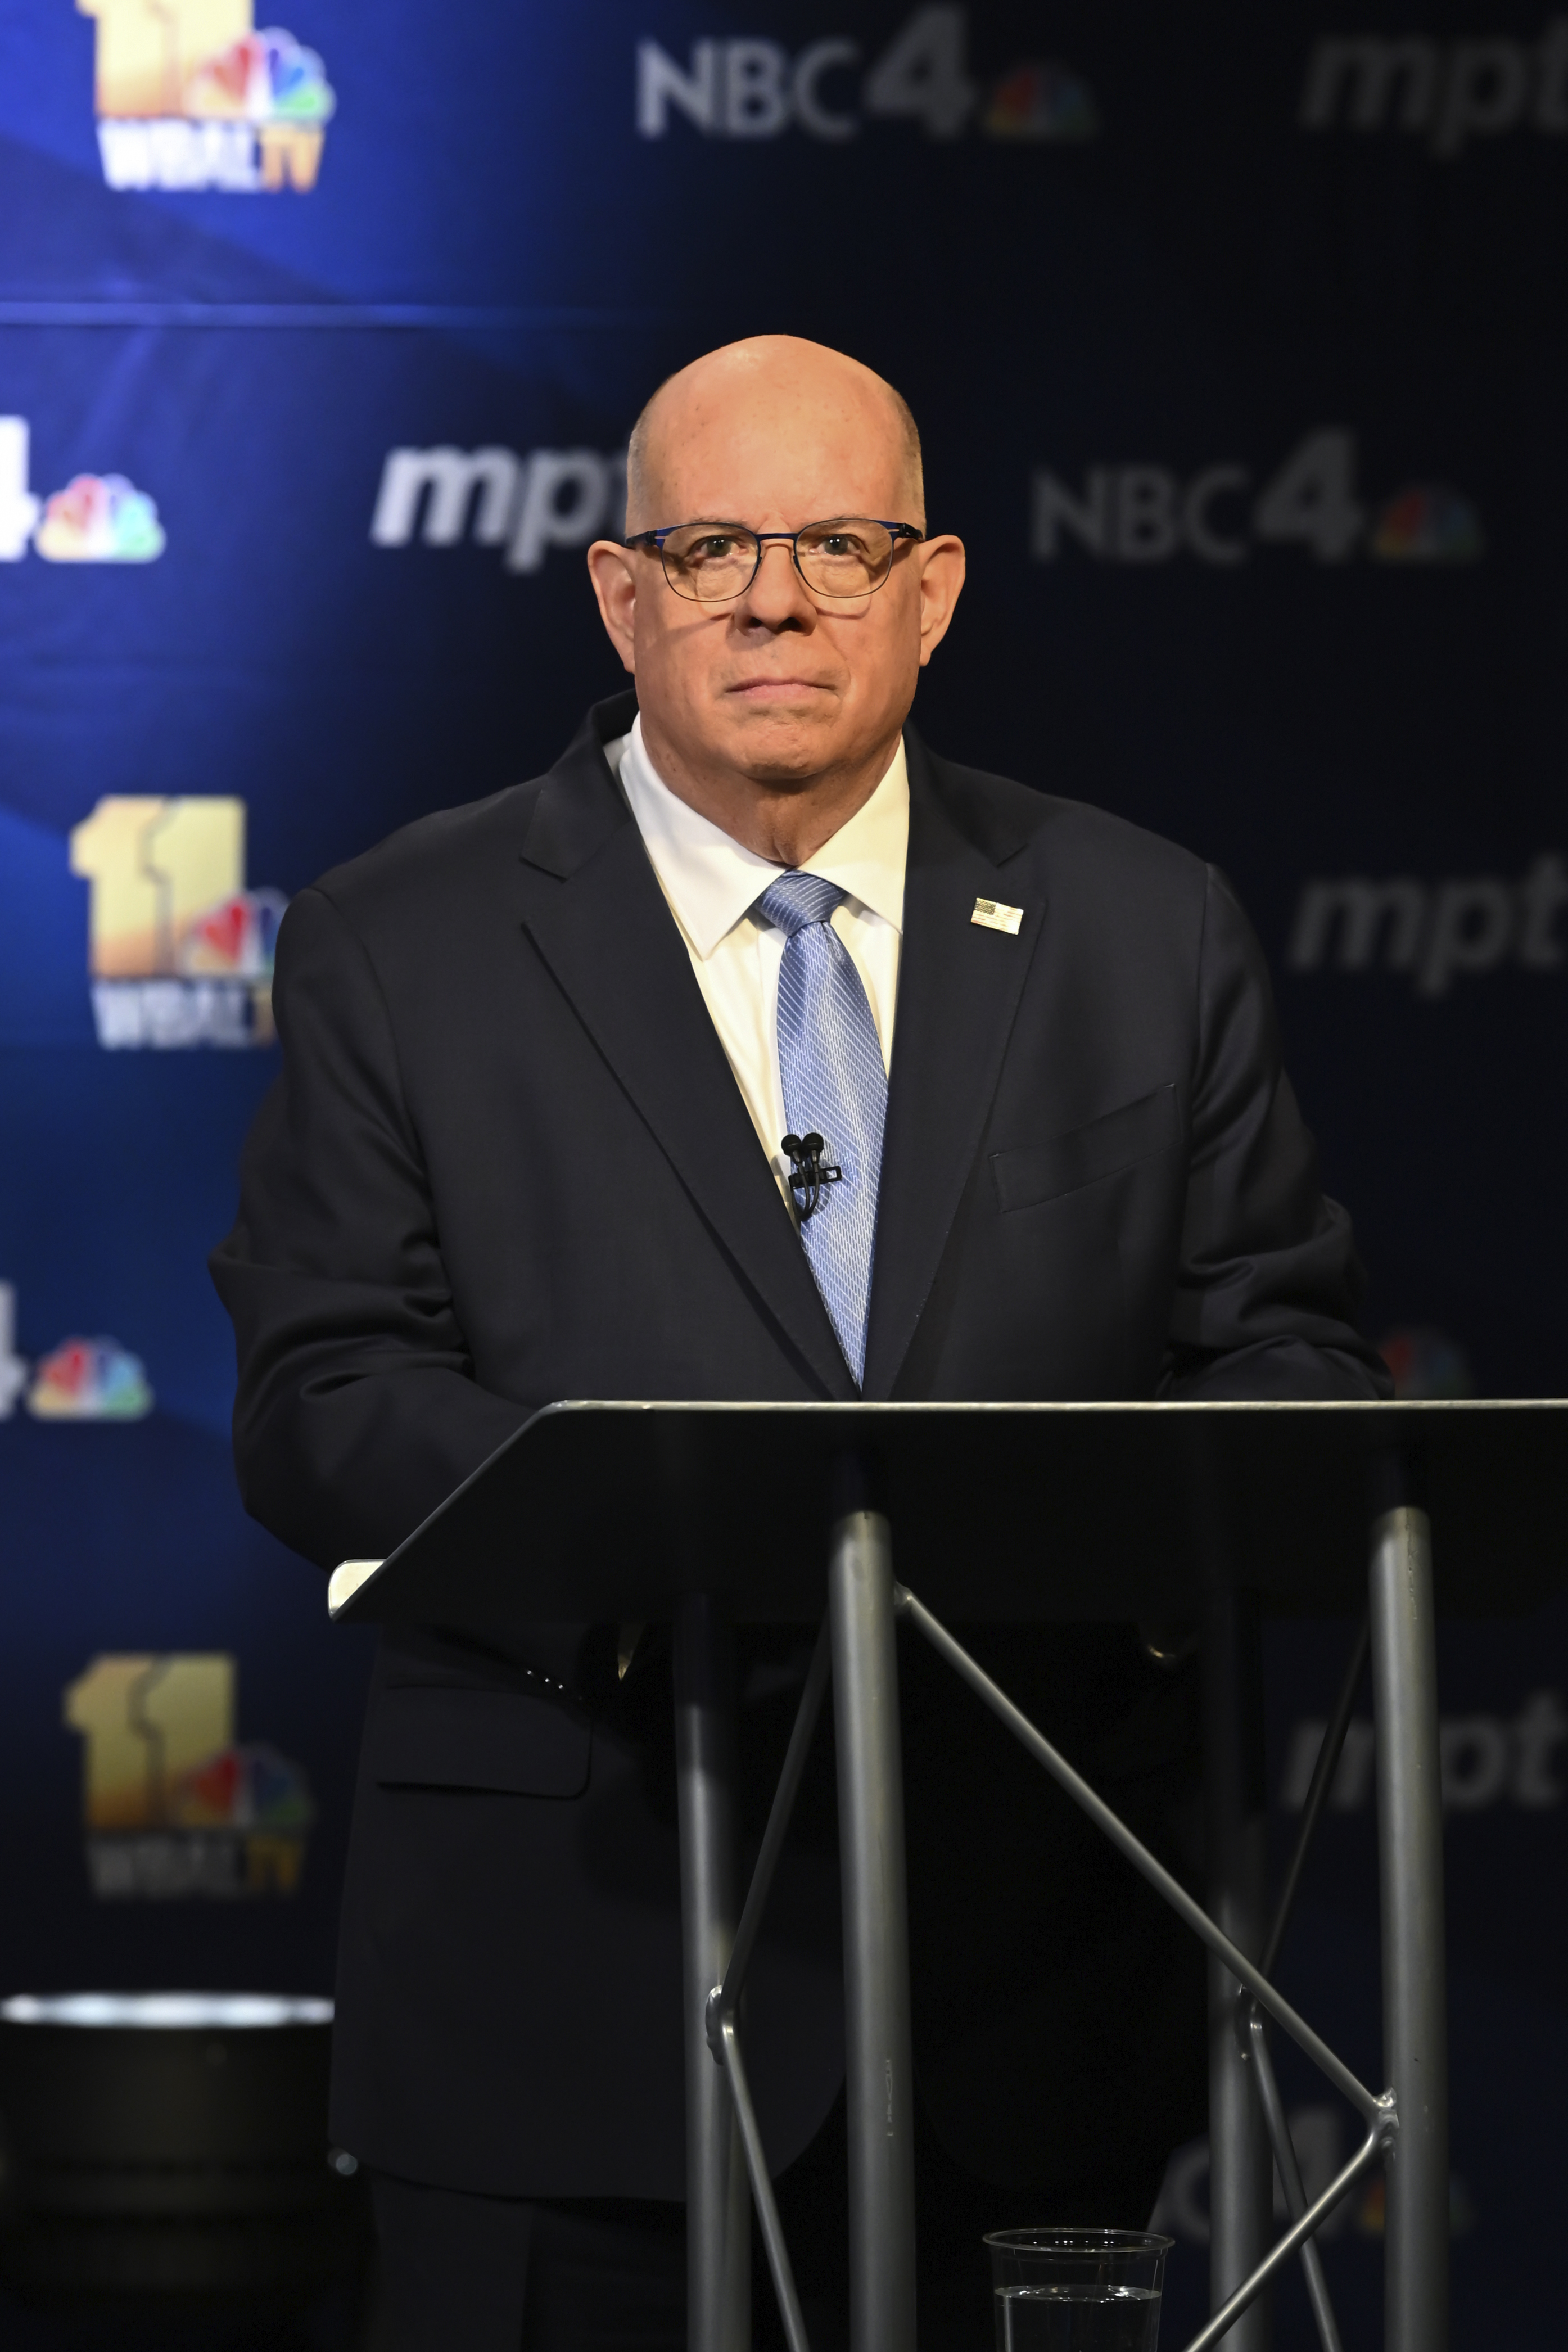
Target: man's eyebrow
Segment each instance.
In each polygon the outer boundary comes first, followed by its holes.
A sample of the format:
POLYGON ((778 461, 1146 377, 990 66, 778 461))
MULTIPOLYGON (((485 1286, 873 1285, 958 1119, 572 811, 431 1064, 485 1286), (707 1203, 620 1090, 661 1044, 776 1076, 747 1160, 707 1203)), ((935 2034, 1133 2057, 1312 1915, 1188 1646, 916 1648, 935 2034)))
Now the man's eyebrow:
MULTIPOLYGON (((722 527, 752 530, 757 528, 732 516, 698 516, 688 517, 683 523, 661 528, 676 529, 699 526, 706 528, 722 527)), ((829 520, 848 520, 867 519, 852 510, 836 510, 832 515, 812 519, 814 522, 804 525, 800 529, 811 529, 815 523, 829 520)))

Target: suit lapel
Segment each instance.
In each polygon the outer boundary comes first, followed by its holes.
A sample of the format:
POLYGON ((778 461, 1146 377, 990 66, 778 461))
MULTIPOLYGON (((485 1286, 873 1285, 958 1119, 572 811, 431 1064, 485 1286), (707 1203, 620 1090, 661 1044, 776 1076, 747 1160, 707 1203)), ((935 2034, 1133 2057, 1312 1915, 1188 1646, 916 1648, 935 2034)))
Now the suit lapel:
POLYGON ((630 726, 635 704, 622 698, 595 711, 593 731, 580 735, 542 786, 522 850, 528 894, 524 929, 713 1231, 831 1399, 852 1398, 853 1386, 800 1243, 783 1204, 639 834, 603 758, 601 744, 630 726))
POLYGON ((889 1397, 926 1299, 979 1144, 1021 992, 1043 927, 1046 901, 1030 862, 1019 857, 1010 882, 1005 868, 1030 842, 1043 813, 1038 796, 1019 786, 969 792, 963 775, 935 761, 912 729, 905 730, 911 795, 902 951, 863 1392, 868 1399, 889 1397), (1025 903, 1017 935, 983 928, 971 920, 977 898, 1025 903))

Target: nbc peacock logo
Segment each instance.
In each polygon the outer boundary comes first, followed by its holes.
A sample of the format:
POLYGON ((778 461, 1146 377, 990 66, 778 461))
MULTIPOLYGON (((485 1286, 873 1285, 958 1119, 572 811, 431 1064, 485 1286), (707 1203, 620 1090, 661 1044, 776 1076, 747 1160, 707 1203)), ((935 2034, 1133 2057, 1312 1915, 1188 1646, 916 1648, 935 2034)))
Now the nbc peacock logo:
POLYGON ((16 1295, 14 1284, 0 1280, 0 1422, 10 1417, 19 1398, 34 1418, 69 1422, 124 1422, 143 1419, 153 1409, 153 1393, 141 1361, 112 1338, 68 1338, 31 1367, 16 1347, 16 1295))
POLYGON ((252 0, 76 0, 78 10, 96 20, 95 101, 103 177, 111 188, 128 190, 306 193, 315 187, 335 100, 320 56, 281 27, 255 28, 252 0))
POLYGON ((51 562, 146 562, 162 553, 166 540, 153 499, 121 475, 99 476, 82 474, 48 498, 32 543, 37 553, 51 562))
POLYGON ((980 124, 985 134, 1007 141, 1078 142, 1095 138, 1102 125, 1093 95, 1079 76, 1055 61, 1030 61, 1014 67, 998 82, 980 124))
POLYGON ((112 1422, 142 1419, 152 1410, 154 1399, 141 1361, 114 1339, 69 1338, 39 1361, 26 1394, 27 1410, 35 1418, 79 1422, 112 1422))
POLYGON ((1379 562, 1410 563, 1449 563, 1472 562, 1485 552, 1485 541, 1478 515, 1470 501, 1443 484, 1416 484, 1399 492, 1384 506, 1376 520, 1369 543, 1369 552, 1379 562))
POLYGON ((77 474, 65 488, 42 498, 30 488, 30 425, 24 415, 0 415, 0 562, 20 562, 31 551, 50 563, 146 564, 162 555, 167 543, 155 499, 121 474, 77 474))

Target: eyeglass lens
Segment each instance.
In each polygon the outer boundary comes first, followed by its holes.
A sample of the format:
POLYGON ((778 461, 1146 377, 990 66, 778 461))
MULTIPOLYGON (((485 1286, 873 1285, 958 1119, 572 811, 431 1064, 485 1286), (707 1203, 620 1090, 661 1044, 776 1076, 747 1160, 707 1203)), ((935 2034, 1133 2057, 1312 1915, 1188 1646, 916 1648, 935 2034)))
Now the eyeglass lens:
MULTIPOLYGON (((839 518, 806 528, 796 538, 799 569, 810 588, 827 597, 852 598, 868 593, 882 584, 890 571, 894 544, 893 535, 877 521, 856 518, 839 518)), ((690 525, 673 531, 664 541, 662 555, 666 579, 677 593, 697 601, 725 601, 745 593, 758 566, 760 543, 756 534, 737 527, 690 525)))

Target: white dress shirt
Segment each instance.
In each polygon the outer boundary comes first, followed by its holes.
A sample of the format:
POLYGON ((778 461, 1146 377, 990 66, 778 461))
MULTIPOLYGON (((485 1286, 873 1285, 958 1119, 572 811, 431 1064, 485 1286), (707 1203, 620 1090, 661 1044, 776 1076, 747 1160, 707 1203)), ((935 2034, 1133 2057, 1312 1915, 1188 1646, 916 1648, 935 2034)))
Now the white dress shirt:
MULTIPOLYGON (((757 856, 677 797, 659 777, 644 748, 639 717, 630 733, 604 746, 689 953, 699 988, 785 1202, 793 1205, 781 1139, 788 1129, 778 1055, 777 1015, 779 977, 786 934, 752 910, 762 891, 787 868, 757 856)), ((909 810, 906 762, 901 738, 889 768, 867 802, 808 862, 806 870, 841 887, 847 895, 829 919, 862 977, 886 1066, 890 1070, 901 947, 909 810)))

